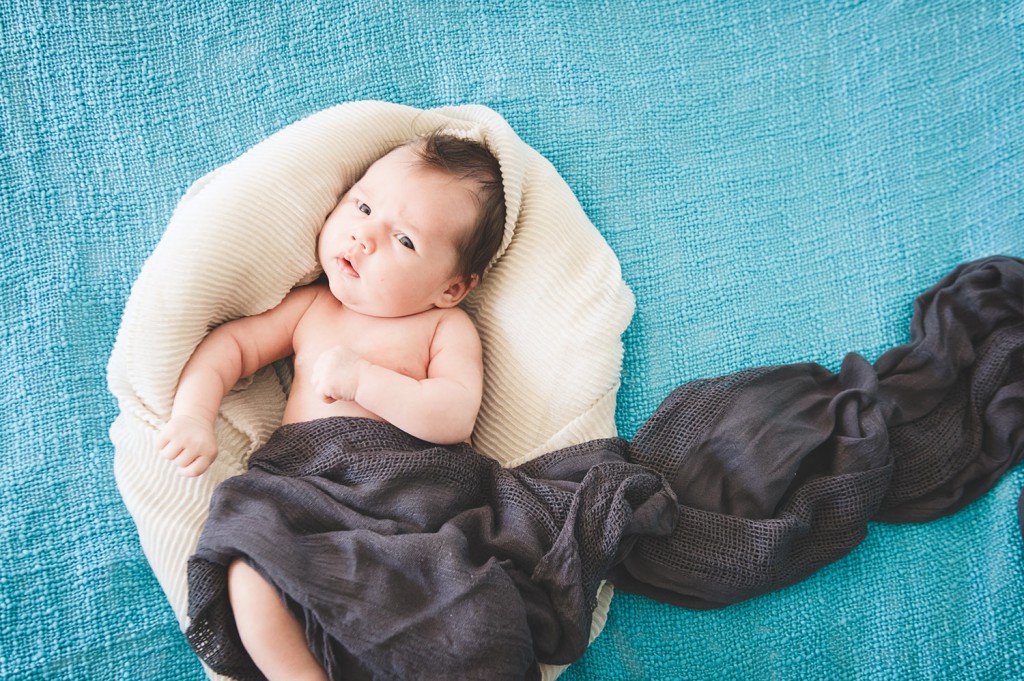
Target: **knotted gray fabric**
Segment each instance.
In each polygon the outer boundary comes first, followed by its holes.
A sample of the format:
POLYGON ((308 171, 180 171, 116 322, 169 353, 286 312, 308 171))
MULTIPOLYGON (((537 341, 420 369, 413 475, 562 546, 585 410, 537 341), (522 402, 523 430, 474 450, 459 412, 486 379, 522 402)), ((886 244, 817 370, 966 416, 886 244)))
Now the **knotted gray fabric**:
POLYGON ((856 354, 847 355, 837 375, 813 363, 754 369, 717 379, 695 381, 676 388, 638 432, 631 444, 631 460, 665 475, 679 499, 680 519, 671 538, 641 539, 617 572, 616 585, 657 599, 695 608, 719 607, 789 585, 845 555, 866 536, 868 521, 922 522, 953 513, 978 497, 1022 457, 1024 432, 1024 263, 1012 258, 996 257, 962 265, 916 299, 909 343, 889 350, 872 366, 856 354))
POLYGON ((602 578, 611 577, 619 587, 690 608, 722 607, 791 584, 844 555, 864 539, 869 521, 920 522, 955 512, 987 490, 1024 452, 1024 262, 996 256, 959 267, 916 300, 910 342, 886 352, 873 366, 855 353, 846 357, 838 374, 811 363, 762 368, 682 385, 668 397, 630 443, 618 439, 598 440, 553 452, 510 471, 465 447, 438 447, 415 440, 386 424, 362 419, 335 419, 285 426, 252 458, 250 471, 218 487, 196 554, 189 562, 189 642, 212 668, 240 679, 262 678, 238 641, 226 595, 226 566, 240 556, 263 574, 305 626, 309 645, 334 678, 526 678, 537 675, 537 662, 563 664, 584 652, 595 593, 602 578))

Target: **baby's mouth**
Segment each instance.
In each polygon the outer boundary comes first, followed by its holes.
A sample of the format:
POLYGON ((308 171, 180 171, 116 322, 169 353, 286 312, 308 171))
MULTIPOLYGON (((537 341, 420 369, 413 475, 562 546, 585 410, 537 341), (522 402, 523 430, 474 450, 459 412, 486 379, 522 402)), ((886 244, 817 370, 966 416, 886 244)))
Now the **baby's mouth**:
POLYGON ((349 259, 343 257, 338 259, 339 264, 342 270, 345 274, 354 278, 358 278, 359 274, 354 265, 349 259))

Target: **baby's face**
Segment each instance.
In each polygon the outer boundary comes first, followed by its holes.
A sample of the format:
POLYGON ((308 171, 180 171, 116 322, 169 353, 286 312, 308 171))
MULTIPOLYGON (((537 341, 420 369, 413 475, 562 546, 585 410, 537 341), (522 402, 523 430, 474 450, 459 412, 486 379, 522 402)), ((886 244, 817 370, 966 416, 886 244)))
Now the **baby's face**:
POLYGON ((458 242, 475 224, 479 210, 474 183, 454 178, 442 171, 425 166, 412 149, 402 146, 376 161, 344 196, 325 222, 318 239, 318 257, 329 281, 331 291, 346 307, 371 316, 398 317, 417 313, 436 307, 450 307, 458 303, 470 288, 456 271, 458 242))

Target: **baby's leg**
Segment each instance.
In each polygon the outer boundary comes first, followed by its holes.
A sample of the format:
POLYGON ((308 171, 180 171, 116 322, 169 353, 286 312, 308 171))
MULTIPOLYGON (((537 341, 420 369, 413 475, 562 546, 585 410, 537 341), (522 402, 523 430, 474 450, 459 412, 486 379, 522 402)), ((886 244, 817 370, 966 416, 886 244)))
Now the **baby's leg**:
POLYGON ((229 598, 243 645, 257 666, 270 681, 285 680, 307 680, 327 681, 326 673, 309 650, 301 624, 287 609, 276 591, 259 573, 241 560, 235 560, 228 568, 229 598))

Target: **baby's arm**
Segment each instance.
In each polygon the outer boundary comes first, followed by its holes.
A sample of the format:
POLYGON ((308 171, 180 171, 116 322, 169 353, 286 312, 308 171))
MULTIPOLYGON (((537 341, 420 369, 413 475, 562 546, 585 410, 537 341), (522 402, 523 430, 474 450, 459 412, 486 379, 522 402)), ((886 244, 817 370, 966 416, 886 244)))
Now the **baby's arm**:
POLYGON ((222 399, 241 378, 251 375, 264 366, 292 354, 292 338, 295 327, 317 292, 308 287, 292 290, 279 305, 261 314, 231 321, 216 328, 199 344, 184 368, 178 382, 170 419, 161 430, 159 443, 161 454, 179 466, 186 476, 202 475, 216 457, 217 449, 214 424, 222 399))
POLYGON ((339 346, 322 354, 314 369, 315 383, 326 399, 344 399, 351 400, 415 437, 439 444, 454 444, 469 440, 481 404, 483 381, 482 352, 478 334, 470 318, 461 309, 453 308, 440 321, 431 343, 427 378, 419 380, 372 363, 339 346))

